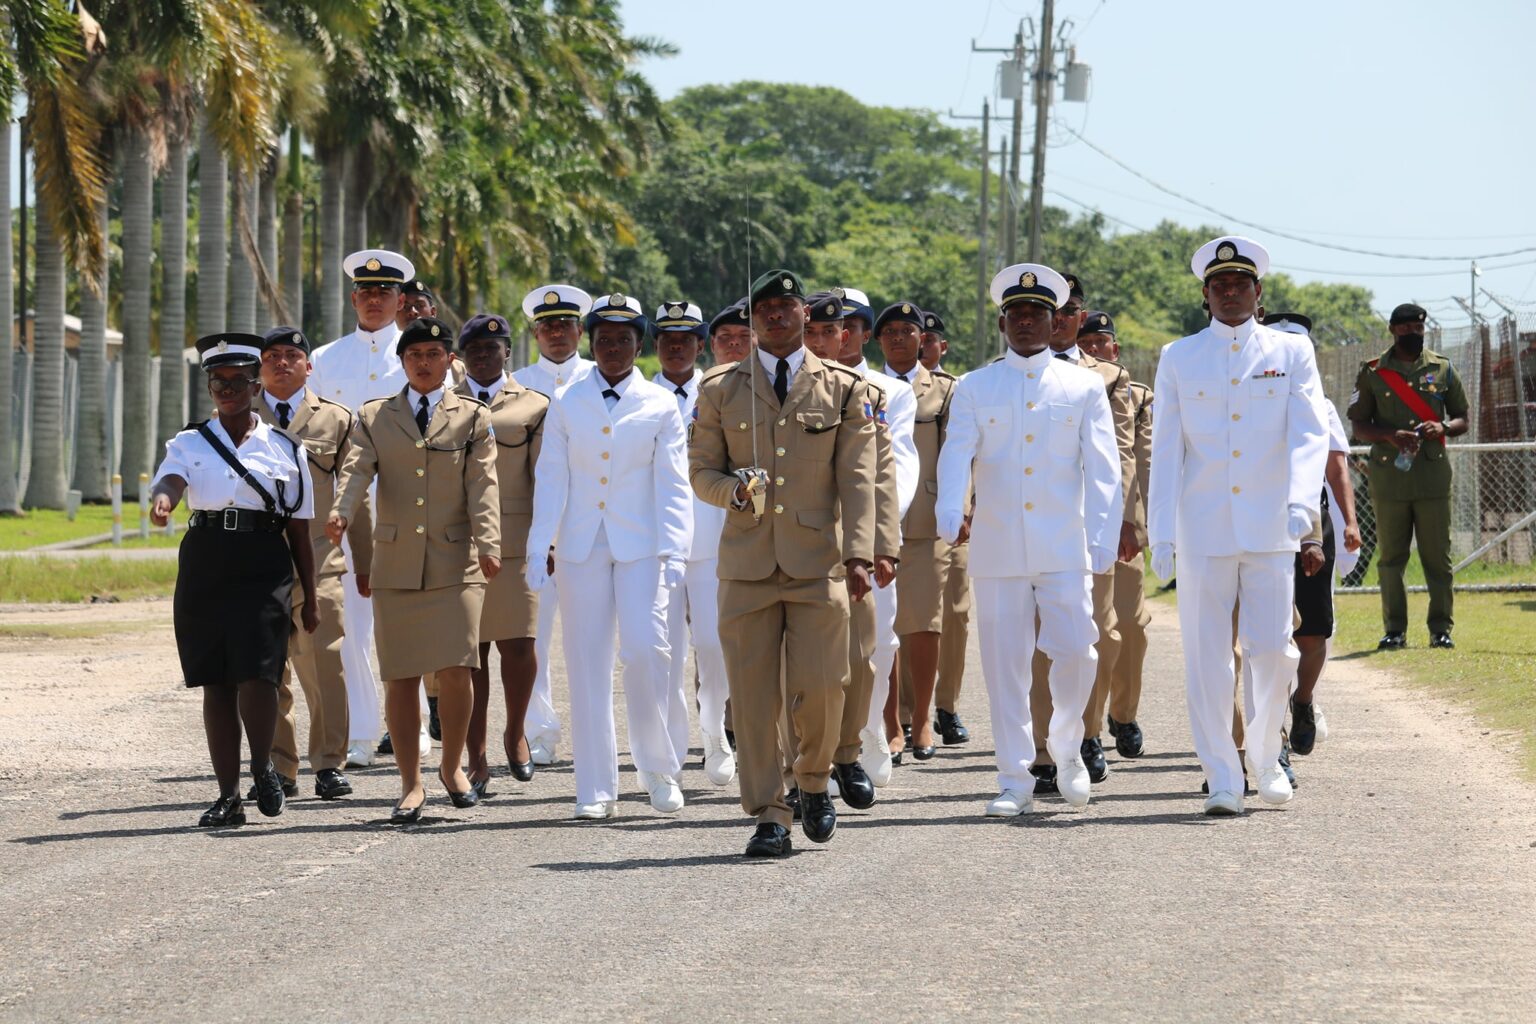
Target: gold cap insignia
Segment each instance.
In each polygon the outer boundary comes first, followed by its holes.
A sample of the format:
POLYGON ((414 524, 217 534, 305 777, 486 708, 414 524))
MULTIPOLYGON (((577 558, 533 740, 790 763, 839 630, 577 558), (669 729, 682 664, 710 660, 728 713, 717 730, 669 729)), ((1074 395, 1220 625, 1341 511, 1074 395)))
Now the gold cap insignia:
POLYGON ((901 312, 904 314, 910 314, 912 311, 910 304, 904 303, 901 308, 901 312))
POLYGON ((435 324, 431 326, 430 332, 432 337, 438 337, 440 334, 440 327, 435 324))
POLYGON ((377 258, 371 258, 365 263, 365 268, 369 271, 376 271, 380 270, 382 265, 377 258))
POLYGON ((302 343, 302 338, 301 334, 296 332, 291 337, 292 342, 296 345, 302 343))
POLYGON ((1233 259, 1236 254, 1236 248, 1230 243, 1224 243, 1216 250, 1216 256, 1218 260, 1225 261, 1233 259))
POLYGON ((838 303, 830 302, 826 304, 825 310, 828 315, 834 315, 838 310, 838 303))
POLYGON ((609 296, 608 303, 610 306, 621 307, 627 307, 625 296, 621 293, 615 292, 609 296))
POLYGON ((831 292, 836 298, 841 299, 846 298, 846 293, 844 288, 840 286, 831 288, 831 292))
POLYGON ((560 296, 558 292, 553 290, 544 293, 543 300, 545 304, 554 304, 560 301, 560 296))
POLYGON ((1036 276, 1033 272, 1027 271, 1020 276, 1020 286, 1026 288, 1031 288, 1035 287, 1037 280, 1036 276))
POLYGON ((668 308, 668 315, 672 317, 679 317, 683 315, 684 311, 683 306, 674 304, 668 308))
POLYGON ((493 333, 498 333, 501 329, 501 327, 498 320, 493 319, 488 322, 487 327, 488 330, 493 333))
POLYGON ((786 291, 792 289, 794 285, 793 281, 790 277, 786 277, 781 280, 781 285, 786 291))
POLYGON ((419 290, 425 290, 424 284, 418 279, 414 284, 415 288, 419 290))

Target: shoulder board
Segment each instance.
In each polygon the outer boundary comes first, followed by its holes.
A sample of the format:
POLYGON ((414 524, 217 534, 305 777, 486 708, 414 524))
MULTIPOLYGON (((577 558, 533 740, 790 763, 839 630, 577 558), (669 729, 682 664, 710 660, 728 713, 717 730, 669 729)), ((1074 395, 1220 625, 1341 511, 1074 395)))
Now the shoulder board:
POLYGON ((397 395, 390 395, 390 396, 366 400, 360 408, 365 408, 370 406, 384 403, 393 399, 397 395))
POLYGON ((733 363, 722 364, 705 371, 701 379, 701 384, 706 381, 719 378, 734 368, 739 364, 733 363))
POLYGON ((473 395, 465 393, 457 389, 454 389, 460 398, 483 408, 489 408, 488 403, 483 402, 477 397, 473 395))
POLYGON ((1001 362, 1006 358, 1006 354, 1001 354, 989 360, 989 365, 1001 362))
POLYGON ((941 368, 937 368, 929 371, 931 376, 941 379, 945 379, 953 381, 957 381, 958 377, 947 371, 941 368))
POLYGON ((856 370, 831 361, 823 360, 822 365, 827 368, 831 369, 848 376, 857 381, 862 381, 866 378, 856 370))
POLYGON ((551 399, 543 393, 530 388, 524 387, 518 394, 519 398, 526 397, 532 397, 537 399, 547 406, 551 403, 551 399))

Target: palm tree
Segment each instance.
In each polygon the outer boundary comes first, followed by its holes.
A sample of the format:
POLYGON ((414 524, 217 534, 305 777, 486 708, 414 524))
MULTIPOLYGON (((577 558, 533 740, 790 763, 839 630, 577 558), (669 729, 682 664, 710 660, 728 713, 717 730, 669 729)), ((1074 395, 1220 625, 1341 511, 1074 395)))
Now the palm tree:
MULTIPOLYGON (((205 112, 199 131, 198 160, 198 268, 195 332, 199 337, 226 330, 228 270, 226 189, 228 174, 227 160, 205 112)), ((199 388, 194 393, 193 419, 203 418, 210 406, 209 400, 199 388)))
MULTIPOLYGON (((70 486, 82 492, 82 500, 99 503, 110 498, 109 476, 112 459, 108 444, 106 405, 108 363, 106 345, 108 278, 104 275, 100 291, 82 289, 80 294, 81 328, 76 360, 78 387, 78 397, 72 437, 73 449, 73 472, 70 486)), ((103 246, 106 246, 109 215, 107 198, 103 196, 98 206, 98 219, 102 229, 103 246)))
POLYGON ((302 328, 304 323, 304 279, 303 256, 304 202, 300 128, 295 123, 290 130, 288 146, 287 193, 283 209, 281 276, 284 301, 294 324, 302 328))
POLYGON ((186 369, 183 357, 186 329, 187 156, 187 137, 185 127, 174 130, 168 142, 166 167, 161 179, 161 265, 162 276, 159 344, 160 360, 160 391, 156 422, 156 451, 179 430, 185 418, 186 369))
POLYGON ((228 286, 229 292, 227 330, 248 333, 254 329, 256 306, 255 270, 246 256, 240 229, 239 218, 250 216, 254 206, 252 186, 256 183, 250 174, 237 174, 231 181, 232 193, 236 196, 235 211, 232 215, 232 228, 229 239, 228 286))
POLYGON ((151 315, 155 160, 150 135, 141 124, 129 124, 124 135, 121 209, 123 260, 123 326, 121 408, 123 425, 120 470, 128 488, 135 488, 139 474, 152 471, 155 463, 151 452, 151 315))
POLYGON ((67 490, 64 451, 64 371, 65 355, 64 332, 66 269, 63 241, 55 235, 52 191, 39 179, 35 271, 36 306, 33 327, 31 460, 27 488, 23 502, 27 508, 63 509, 67 490))
POLYGON ((14 360, 12 352, 12 325, 16 324, 14 291, 11 285, 14 273, 12 230, 13 213, 10 201, 11 176, 10 171, 13 126, 8 113, 0 134, 0 283, 0 324, 5 332, 5 342, 0 347, 0 516, 17 515, 20 511, 17 489, 16 458, 14 450, 12 408, 14 389, 14 360))

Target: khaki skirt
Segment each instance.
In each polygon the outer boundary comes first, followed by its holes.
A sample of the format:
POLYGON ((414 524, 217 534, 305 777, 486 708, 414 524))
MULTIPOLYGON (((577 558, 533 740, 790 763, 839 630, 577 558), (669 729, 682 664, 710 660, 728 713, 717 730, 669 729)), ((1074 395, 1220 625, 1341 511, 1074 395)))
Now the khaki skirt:
POLYGON ((950 546, 939 538, 906 540, 902 545, 897 580, 897 612, 894 629, 898 636, 924 632, 942 632, 943 602, 949 568, 950 546))
POLYGON ((481 643, 535 637, 539 596, 528 587, 525 575, 526 558, 503 559, 500 573, 486 585, 484 601, 480 622, 479 639, 481 643))
POLYGON ((374 589, 372 595, 375 640, 381 677, 385 680, 406 679, 453 667, 478 668, 479 627, 485 588, 483 583, 476 582, 426 590, 374 589))

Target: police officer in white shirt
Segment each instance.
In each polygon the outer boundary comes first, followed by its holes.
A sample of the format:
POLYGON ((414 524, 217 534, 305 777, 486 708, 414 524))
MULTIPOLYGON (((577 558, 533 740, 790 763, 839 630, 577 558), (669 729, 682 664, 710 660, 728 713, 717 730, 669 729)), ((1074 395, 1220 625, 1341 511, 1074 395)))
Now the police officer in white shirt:
MULTIPOLYGON (((589 294, 579 288, 563 284, 546 284, 527 293, 521 306, 530 323, 539 352, 539 359, 511 374, 518 383, 553 400, 562 389, 592 373, 594 363, 578 354, 583 322, 593 303, 589 294)), ((537 673, 524 727, 534 764, 543 765, 554 763, 562 724, 553 703, 549 663, 549 654, 558 602, 558 582, 552 579, 541 598, 535 638, 537 673)))
MULTIPOLYGON (((342 263, 352 282, 350 300, 357 317, 356 330, 316 349, 311 357, 312 369, 308 384, 321 397, 341 404, 356 414, 366 401, 394 396, 407 382, 396 348, 400 329, 395 321, 402 305, 402 285, 416 274, 412 262, 400 254, 382 249, 369 249, 351 253, 342 263)), ((373 633, 371 601, 358 592, 349 542, 343 542, 348 568, 343 578, 343 609, 344 633, 342 656, 347 691, 350 732, 347 759, 349 768, 369 765, 383 728, 378 686, 370 657, 373 633)), ((424 724, 421 741, 424 753, 431 748, 424 724)))
POLYGON ((587 320, 596 367, 593 373, 557 392, 546 419, 543 446, 535 471, 534 516, 528 539, 528 585, 540 591, 550 578, 547 566, 552 545, 563 621, 563 643, 571 701, 578 820, 614 817, 618 795, 617 749, 613 716, 614 638, 623 664, 631 754, 653 809, 668 814, 684 805, 678 778, 681 764, 667 727, 671 651, 666 629, 667 593, 683 584, 692 524, 692 500, 687 475, 685 435, 674 395, 642 378, 633 365, 649 326, 637 299, 616 293, 596 301, 587 320))
POLYGON ((1264 802, 1283 805, 1294 793, 1279 763, 1282 723, 1299 655, 1292 641, 1293 564, 1302 539, 1317 515, 1328 444, 1320 383, 1312 346, 1307 339, 1261 326, 1255 321, 1270 256, 1256 241, 1227 235, 1204 244, 1191 259, 1213 319, 1204 330, 1166 345, 1158 365, 1148 504, 1148 532, 1154 572, 1166 580, 1180 568, 1179 611, 1185 657, 1187 697, 1195 746, 1210 790, 1204 811, 1218 817, 1243 813, 1244 773, 1230 727, 1235 684, 1232 633, 1233 606, 1240 600, 1239 639, 1253 679, 1247 753, 1264 802))
MULTIPOLYGON (((699 718, 706 775, 715 786, 726 786, 735 776, 735 755, 725 735, 725 704, 728 694, 724 657, 718 631, 718 547, 727 512, 693 496, 693 528, 683 585, 669 594, 668 631, 672 654, 669 694, 668 726, 681 763, 686 760, 689 738, 688 706, 692 703, 686 683, 686 654, 692 640, 698 683, 699 718)), ((697 364, 707 330, 699 306, 681 301, 661 304, 654 320, 657 354, 662 367, 652 382, 674 394, 685 428, 692 418, 702 373, 697 364)))
POLYGON ((1067 803, 1080 808, 1090 800, 1090 778, 1081 752, 1083 713, 1095 682, 1097 629, 1093 621, 1090 574, 1108 570, 1116 558, 1123 499, 1112 414, 1102 379, 1096 372, 1053 357, 1049 347, 1053 311, 1068 300, 1069 286, 1060 273, 1036 263, 1007 267, 993 279, 991 290, 1009 349, 1004 359, 971 372, 957 384, 938 468, 937 524, 940 537, 952 544, 969 535, 980 647, 997 751, 999 795, 986 807, 987 816, 1009 817, 1031 810, 1034 779, 1029 770, 1036 754, 1030 711, 1031 665, 1036 639, 1029 625, 1039 615, 1038 645, 1052 659, 1049 681, 1054 707, 1046 744, 1058 767, 1058 789, 1067 803), (963 508, 974 476, 975 492, 973 520, 968 531, 963 508))

